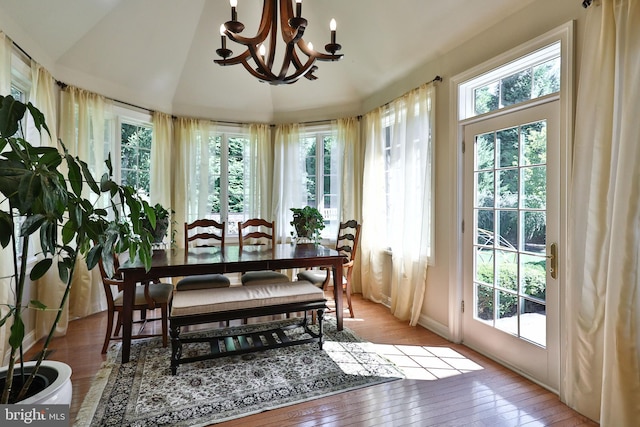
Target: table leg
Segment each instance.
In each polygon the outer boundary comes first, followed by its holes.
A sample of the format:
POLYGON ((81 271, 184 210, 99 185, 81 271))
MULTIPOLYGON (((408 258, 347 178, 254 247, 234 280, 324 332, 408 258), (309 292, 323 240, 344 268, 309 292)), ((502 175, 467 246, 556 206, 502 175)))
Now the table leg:
POLYGON ((123 298, 122 325, 122 343, 121 347, 122 355, 122 363, 126 363, 129 362, 130 356, 130 352, 132 331, 133 309, 135 294, 135 282, 130 284, 125 275, 124 281, 123 298))
POLYGON ((343 294, 342 279, 343 275, 342 260, 339 260, 339 262, 333 265, 333 281, 335 306, 336 314, 337 326, 337 330, 339 331, 343 330, 343 294))

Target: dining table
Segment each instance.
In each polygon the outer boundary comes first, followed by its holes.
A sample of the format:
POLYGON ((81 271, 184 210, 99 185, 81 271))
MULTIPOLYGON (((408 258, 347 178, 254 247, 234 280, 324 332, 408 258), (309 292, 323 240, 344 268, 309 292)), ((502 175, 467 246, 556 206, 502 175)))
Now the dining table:
POLYGON ((332 268, 337 330, 343 330, 342 280, 344 256, 335 250, 319 244, 311 243, 298 244, 294 243, 283 243, 271 245, 245 245, 242 249, 237 245, 231 245, 191 248, 175 248, 154 250, 150 267, 148 271, 139 260, 124 259, 119 268, 123 281, 122 341, 121 348, 121 357, 122 363, 128 362, 130 358, 135 288, 139 283, 160 279, 207 274, 243 273, 249 271, 297 269, 320 267, 332 268))

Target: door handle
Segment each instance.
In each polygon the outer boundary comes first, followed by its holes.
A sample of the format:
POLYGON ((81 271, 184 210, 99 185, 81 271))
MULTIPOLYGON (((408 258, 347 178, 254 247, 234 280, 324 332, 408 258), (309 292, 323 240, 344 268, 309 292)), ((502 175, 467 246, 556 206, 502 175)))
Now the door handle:
POLYGON ((557 245, 558 244, 554 243, 550 245, 550 254, 546 255, 546 258, 549 259, 549 272, 552 278, 555 279, 557 278, 557 245))

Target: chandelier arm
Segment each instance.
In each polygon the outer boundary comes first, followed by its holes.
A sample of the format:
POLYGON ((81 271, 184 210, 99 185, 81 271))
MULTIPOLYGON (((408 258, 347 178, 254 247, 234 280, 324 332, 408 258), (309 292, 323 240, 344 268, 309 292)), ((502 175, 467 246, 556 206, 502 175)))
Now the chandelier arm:
POLYGON ((246 60, 246 58, 251 55, 248 49, 247 50, 240 54, 234 57, 226 59, 216 59, 215 58, 214 63, 222 65, 234 65, 239 64, 246 60))
POLYGON ((280 21, 282 37, 284 41, 287 45, 297 42, 302 36, 306 27, 306 20, 300 19, 304 24, 296 29, 290 25, 294 16, 292 5, 290 0, 280 0, 280 21))
POLYGON ((310 56, 304 65, 303 65, 298 56, 295 50, 292 53, 294 67, 296 68, 296 72, 287 77, 282 80, 287 83, 292 83, 296 81, 301 77, 305 75, 310 72, 313 73, 313 67, 315 60, 315 56, 310 56))
POLYGON ((258 44, 263 43, 269 34, 273 25, 273 18, 275 11, 275 5, 278 0, 264 0, 263 5, 263 11, 258 31, 254 37, 245 37, 230 31, 226 28, 225 33, 230 40, 248 47, 251 45, 257 46, 258 44))
POLYGON ((302 52, 309 56, 313 56, 315 59, 323 61, 335 61, 340 60, 343 56, 343 54, 328 54, 316 51, 309 49, 306 42, 302 39, 297 42, 297 46, 299 47, 302 52))
POLYGON ((294 51, 295 45, 293 44, 287 44, 280 72, 278 76, 278 80, 284 81, 290 65, 292 61, 292 57, 295 58, 296 56, 295 49, 294 51))

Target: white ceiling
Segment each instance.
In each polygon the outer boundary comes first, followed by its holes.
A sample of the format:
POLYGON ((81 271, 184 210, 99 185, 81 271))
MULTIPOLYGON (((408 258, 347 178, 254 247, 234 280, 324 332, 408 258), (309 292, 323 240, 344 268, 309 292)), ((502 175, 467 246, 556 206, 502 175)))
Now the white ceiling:
MULTIPOLYGON (((274 122, 295 112, 326 119, 334 111, 362 114, 362 102, 372 94, 397 81, 417 67, 473 37, 534 0, 303 0, 302 15, 309 21, 304 39, 318 48, 329 42, 328 23, 333 16, 338 22, 337 40, 342 46, 343 60, 336 62, 319 62, 316 81, 302 79, 291 85, 272 86, 258 81, 247 73, 241 65, 222 67, 212 62, 220 45, 219 25, 230 18, 229 0, 3 0, 0 4, 0 28, 37 61, 44 65, 58 80, 142 107, 179 115, 225 120, 274 122)), ((238 0, 238 19, 246 25, 244 36, 254 36, 263 3, 259 0, 238 0)), ((228 47, 239 53, 241 48, 228 41, 228 47)))

